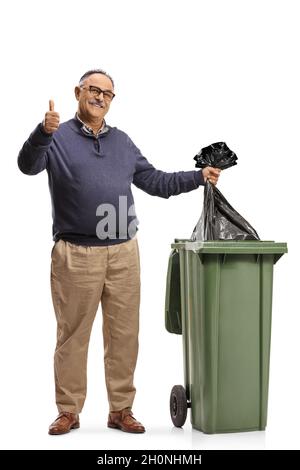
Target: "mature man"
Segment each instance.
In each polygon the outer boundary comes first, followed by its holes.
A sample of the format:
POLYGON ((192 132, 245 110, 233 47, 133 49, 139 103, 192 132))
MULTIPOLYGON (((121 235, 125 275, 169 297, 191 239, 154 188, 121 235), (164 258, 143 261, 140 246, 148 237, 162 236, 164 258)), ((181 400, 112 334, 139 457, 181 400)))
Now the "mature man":
POLYGON ((43 122, 38 125, 24 144, 18 156, 18 166, 23 173, 33 175, 47 169, 52 205, 54 245, 51 256, 51 291, 57 322, 57 342, 54 359, 56 402, 59 413, 58 418, 50 425, 49 434, 62 434, 79 427, 79 415, 85 402, 87 382, 86 375, 88 345, 93 322, 100 302, 102 306, 105 374, 109 405, 108 426, 132 433, 142 433, 146 429, 132 415, 132 406, 136 390, 133 381, 138 351, 139 306, 140 298, 140 267, 137 234, 137 221, 131 189, 131 183, 151 195, 166 198, 196 189, 205 183, 206 178, 216 185, 220 171, 210 167, 197 171, 167 173, 156 169, 146 159, 125 132, 108 125, 104 119, 114 97, 114 81, 103 69, 86 71, 75 88, 75 96, 78 102, 78 109, 75 117, 62 124, 51 99, 43 122))

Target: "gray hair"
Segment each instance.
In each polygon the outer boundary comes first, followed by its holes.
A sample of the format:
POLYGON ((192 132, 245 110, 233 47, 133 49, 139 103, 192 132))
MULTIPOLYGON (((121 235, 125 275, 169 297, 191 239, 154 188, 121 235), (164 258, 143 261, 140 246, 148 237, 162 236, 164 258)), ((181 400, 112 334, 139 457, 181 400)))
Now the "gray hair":
POLYGON ((111 76, 103 70, 101 69, 94 69, 88 71, 81 77, 79 81, 79 85, 82 86, 84 82, 84 80, 90 76, 90 75, 98 73, 106 76, 111 80, 114 89, 114 82, 111 76))

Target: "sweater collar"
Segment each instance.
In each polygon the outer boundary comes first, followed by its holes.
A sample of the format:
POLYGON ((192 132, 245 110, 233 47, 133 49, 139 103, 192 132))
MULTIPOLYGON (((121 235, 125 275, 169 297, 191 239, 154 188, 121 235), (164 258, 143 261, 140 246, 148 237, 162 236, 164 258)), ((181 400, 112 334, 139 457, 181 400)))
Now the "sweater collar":
POLYGON ((103 123, 101 129, 96 133, 98 134, 94 134, 93 130, 85 123, 80 118, 76 111, 75 118, 78 124, 81 124, 81 130, 85 135, 92 136, 97 138, 101 135, 99 134, 104 134, 108 132, 109 130, 109 128, 106 123, 105 119, 103 119, 103 123))

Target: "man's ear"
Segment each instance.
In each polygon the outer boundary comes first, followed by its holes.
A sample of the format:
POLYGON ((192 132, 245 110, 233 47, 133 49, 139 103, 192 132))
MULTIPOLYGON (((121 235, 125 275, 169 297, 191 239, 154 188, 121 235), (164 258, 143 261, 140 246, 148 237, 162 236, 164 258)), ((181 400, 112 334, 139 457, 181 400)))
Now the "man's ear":
POLYGON ((75 96, 77 101, 79 101, 80 91, 80 87, 78 86, 76 86, 74 90, 75 96))

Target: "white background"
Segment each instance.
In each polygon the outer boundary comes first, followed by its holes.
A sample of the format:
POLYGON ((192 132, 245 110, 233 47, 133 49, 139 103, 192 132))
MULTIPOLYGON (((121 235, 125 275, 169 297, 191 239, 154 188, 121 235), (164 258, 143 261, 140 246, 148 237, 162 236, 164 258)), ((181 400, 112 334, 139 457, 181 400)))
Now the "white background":
POLYGON ((299 2, 290 0, 131 1, 11 1, 1 6, 1 292, 1 447, 5 449, 240 449, 299 448, 299 362, 300 352, 299 329, 299 199, 298 195, 299 143, 299 2), (289 251, 275 267, 268 427, 265 432, 208 436, 192 429, 188 418, 184 429, 173 429, 168 410, 169 392, 174 384, 183 383, 182 347, 181 338, 164 330, 164 300, 167 263, 173 238, 189 238, 201 211, 203 188, 166 200, 150 196, 134 187, 137 214, 140 221, 139 239, 142 269, 142 287, 140 349, 135 381, 137 389, 134 412, 147 428, 145 435, 131 435, 106 428, 108 407, 104 379, 100 307, 94 326, 89 352, 88 395, 81 419, 81 429, 64 436, 47 436, 48 425, 56 416, 52 365, 56 328, 50 293, 51 210, 46 171, 34 177, 23 175, 17 168, 17 152, 32 130, 42 119, 51 97, 63 121, 72 117, 77 109, 73 90, 83 72, 94 67, 104 68, 115 80, 116 97, 106 118, 108 123, 127 132, 151 163, 165 172, 194 169, 193 157, 202 147, 223 139, 238 155, 238 165, 222 173, 218 187, 231 203, 256 229, 262 239, 288 242, 289 251))

